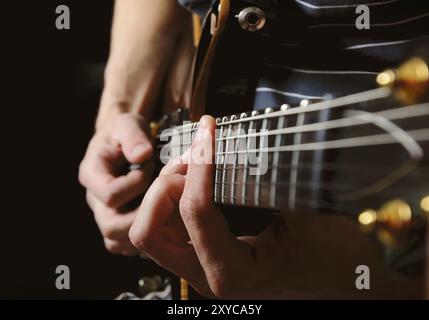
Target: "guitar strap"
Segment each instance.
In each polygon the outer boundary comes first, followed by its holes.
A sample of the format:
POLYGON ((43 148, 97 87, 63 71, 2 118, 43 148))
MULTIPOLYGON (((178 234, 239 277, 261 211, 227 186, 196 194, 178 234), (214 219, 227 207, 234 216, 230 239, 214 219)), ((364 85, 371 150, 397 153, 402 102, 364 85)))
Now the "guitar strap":
MULTIPOLYGON (((214 9, 211 10, 206 18, 206 26, 209 21, 210 33, 210 39, 205 39, 207 32, 203 32, 203 33, 195 60, 195 70, 190 109, 191 121, 198 121, 205 112, 205 105, 211 69, 217 46, 221 36, 227 24, 230 12, 230 0, 220 0, 217 15, 214 9)), ((195 30, 199 30, 197 27, 195 30)))

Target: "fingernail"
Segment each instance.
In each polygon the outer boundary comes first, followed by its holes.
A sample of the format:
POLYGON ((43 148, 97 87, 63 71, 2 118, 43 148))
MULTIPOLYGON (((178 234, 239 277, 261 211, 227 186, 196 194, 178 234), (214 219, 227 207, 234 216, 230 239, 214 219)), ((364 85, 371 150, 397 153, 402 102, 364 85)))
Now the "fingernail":
POLYGON ((207 130, 202 122, 200 124, 197 132, 194 139, 194 142, 197 143, 203 140, 204 138, 204 136, 207 130))
POLYGON ((141 144, 134 147, 134 148, 132 152, 132 156, 136 158, 143 156, 148 150, 149 146, 146 144, 141 144))

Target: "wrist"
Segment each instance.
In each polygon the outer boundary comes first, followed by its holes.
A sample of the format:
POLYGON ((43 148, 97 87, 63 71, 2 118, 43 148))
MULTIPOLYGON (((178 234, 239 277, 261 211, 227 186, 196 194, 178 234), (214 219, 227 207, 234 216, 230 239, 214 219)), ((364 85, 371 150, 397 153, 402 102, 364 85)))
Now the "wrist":
POLYGON ((110 72, 106 70, 104 89, 101 98, 99 111, 95 126, 97 131, 109 126, 112 121, 118 116, 125 113, 130 113, 141 116, 147 120, 150 120, 156 97, 155 90, 151 90, 154 86, 153 81, 150 81, 147 76, 143 80, 136 78, 135 79, 120 72, 110 72))

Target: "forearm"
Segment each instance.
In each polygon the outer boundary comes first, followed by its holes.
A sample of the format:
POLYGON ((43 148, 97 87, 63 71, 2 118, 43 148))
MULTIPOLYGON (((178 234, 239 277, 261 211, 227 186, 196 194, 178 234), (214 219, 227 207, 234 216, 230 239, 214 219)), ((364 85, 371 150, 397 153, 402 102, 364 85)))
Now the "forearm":
POLYGON ((116 0, 110 54, 105 73, 105 85, 101 101, 100 110, 95 127, 100 128, 110 121, 115 115, 125 112, 140 114, 149 119, 153 111, 155 102, 159 95, 161 85, 179 36, 182 31, 183 21, 186 17, 187 12, 182 9, 175 0, 116 0))

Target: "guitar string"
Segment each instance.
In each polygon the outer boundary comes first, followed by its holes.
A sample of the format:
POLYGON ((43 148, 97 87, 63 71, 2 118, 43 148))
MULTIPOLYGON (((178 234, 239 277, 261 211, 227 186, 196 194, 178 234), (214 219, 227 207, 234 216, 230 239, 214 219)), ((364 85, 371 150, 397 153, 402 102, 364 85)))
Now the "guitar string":
MULTIPOLYGON (((370 125, 374 123, 362 119, 361 115, 356 115, 354 116, 346 117, 327 121, 308 124, 301 126, 296 126, 280 129, 276 129, 257 133, 243 134, 228 137, 216 138, 216 141, 222 141, 238 139, 251 138, 266 136, 282 135, 306 132, 311 132, 323 130, 337 129, 345 127, 361 125, 370 125)), ((429 115, 429 103, 423 103, 410 106, 390 109, 384 111, 372 113, 376 116, 384 117, 387 120, 401 120, 428 115, 429 115)), ((176 138, 182 136, 187 133, 193 133, 199 129, 196 128, 194 129, 183 132, 178 131, 170 135, 162 136, 163 137, 171 137, 176 138)))
MULTIPOLYGON (((315 184, 310 181, 299 181, 293 184, 288 180, 281 180, 277 182, 266 181, 262 181, 258 184, 270 188, 270 186, 274 184, 278 187, 288 187, 294 184, 297 188, 314 190, 316 189, 334 191, 343 191, 340 193, 345 193, 354 191, 355 190, 345 191, 348 187, 352 187, 355 189, 360 187, 350 182, 346 183, 326 182, 315 184)), ((218 185, 223 185, 229 188, 233 185, 243 185, 243 182, 215 182, 215 186, 218 185)), ((405 186, 399 186, 395 187, 395 191, 405 191, 409 190, 409 187, 405 186)), ((253 181, 245 183, 247 186, 253 186, 256 184, 253 181)))
MULTIPOLYGON (((412 117, 422 116, 429 114, 429 109, 422 108, 429 105, 428 103, 411 106, 406 108, 400 108, 392 109, 378 113, 374 113, 374 115, 383 115, 386 119, 393 120, 408 119, 412 117)), ((324 128, 334 129, 355 124, 370 125, 367 121, 356 118, 360 116, 354 116, 343 119, 328 121, 329 125, 324 128), (354 123, 350 120, 355 120, 355 123, 354 123)), ((293 127, 280 130, 272 130, 267 133, 273 135, 294 133, 297 127, 293 127)), ((255 149, 253 150, 238 150, 230 152, 230 154, 237 154, 237 151, 253 153, 259 151, 265 151, 270 152, 283 151, 273 149, 271 150, 255 149)), ((317 123, 315 124, 304 125, 305 129, 302 131, 312 131, 318 129, 321 124, 317 123)), ((246 137, 251 137, 256 135, 243 135, 239 136, 231 137, 231 139, 240 140, 244 139, 246 137)), ((177 145, 171 145, 170 142, 169 148, 190 146, 190 143, 177 145)), ((167 144, 162 145, 158 145, 157 148, 162 148, 167 144)), ((328 141, 324 143, 332 143, 336 141, 328 141)), ((188 139, 192 138, 190 132, 188 139)), ((356 138, 348 138, 351 139, 358 139, 356 138)), ((376 136, 370 136, 371 138, 376 136)), ((222 140, 218 139, 216 140, 220 141, 222 140)), ((228 154, 227 152, 222 154, 228 154)))
MULTIPOLYGON (((409 112, 412 108, 417 109, 428 104, 421 104, 405 108, 407 109, 401 108, 393 109, 376 113, 373 113, 394 120, 424 115, 429 113, 425 110, 416 110, 416 112, 409 112), (408 116, 403 116, 405 112, 408 116)), ((321 129, 331 128, 335 128, 358 124, 371 124, 364 121, 360 121, 350 122, 353 120, 358 120, 356 116, 342 119, 331 120, 324 123, 320 123, 305 125, 306 129, 318 130, 317 128, 323 127, 321 129)), ((410 132, 411 135, 418 135, 414 138, 418 140, 426 140, 428 137, 424 135, 429 131, 427 130, 415 130, 410 132)), ((386 139, 388 135, 375 135, 373 136, 364 137, 361 139, 371 139, 375 137, 382 139, 377 144, 381 143, 383 144, 392 142, 391 139, 386 139)), ((182 127, 182 132, 178 129, 179 133, 183 133, 185 132, 184 128, 194 128, 190 130, 186 130, 189 134, 187 139, 192 138, 192 133, 197 130, 197 123, 182 127)), ((293 133, 295 128, 285 128, 286 132, 279 130, 273 130, 266 134, 259 135, 269 135, 293 133)), ((279 149, 268 148, 264 150, 264 149, 245 150, 244 152, 249 153, 260 151, 288 151, 279 149)), ((225 140, 236 139, 236 140, 252 136, 252 135, 244 135, 239 136, 234 136, 223 139, 217 139, 218 141, 225 140)), ((341 139, 343 140, 329 141, 329 143, 352 141, 348 139, 341 139)), ((302 188, 305 182, 301 181, 296 184, 302 184, 298 187, 302 188)), ((224 152, 223 154, 238 154, 235 152, 224 152)), ((225 126, 232 122, 221 123, 221 126, 225 126)), ((269 116, 274 117, 279 115, 278 111, 276 115, 273 113, 269 116)), ((184 147, 185 145, 190 146, 190 142, 180 146, 184 147)), ((248 121, 255 121, 259 119, 248 119, 248 121)), ((317 110, 310 109, 312 110, 307 109, 307 112, 317 110)), ((264 182, 260 183, 264 185, 268 183, 264 182)), ((307 183, 307 186, 311 186, 311 183, 307 183)), ((237 123, 242 123, 242 121, 237 121, 237 123)), ((223 185, 228 184, 224 181, 223 185)), ((304 144, 308 146, 313 144, 304 144)), ((295 108, 296 112, 299 108, 295 108)), ((347 147, 347 145, 343 145, 343 147, 347 147)), ((278 184, 282 184, 281 180, 278 184)), ((306 199, 305 203, 309 203, 306 199)), ((303 128, 301 127, 301 133, 303 128)), ((299 201, 302 199, 296 199, 299 201)), ((258 136, 254 134, 253 136, 258 136)))
MULTIPOLYGON (((296 185, 300 188, 302 188, 302 184, 308 183, 306 184, 309 185, 309 183, 301 180, 296 185)), ((307 166, 311 165, 314 167, 311 169, 316 169, 315 166, 324 167, 323 164, 307 164, 307 166)), ((232 183, 226 182, 224 181, 216 184, 227 185, 232 185, 232 183)), ((429 129, 424 129, 423 131, 421 130, 415 130, 418 132, 429 133, 429 129)), ((386 137, 391 138, 389 135, 378 135, 378 137, 386 137)), ((278 186, 279 185, 283 184, 288 182, 277 181, 278 186)), ((244 167, 242 168, 238 167, 233 170, 238 170, 246 168, 244 167)), ((342 166, 344 169, 345 165, 344 164, 342 165, 337 165, 337 168, 342 166)), ((429 140, 429 135, 428 135, 424 137, 424 138, 429 140)), ((296 166, 298 167, 304 165, 301 163, 296 166)), ((371 136, 370 138, 374 143, 373 137, 375 136, 371 136)), ((267 184, 269 184, 266 182, 262 182, 262 185, 267 184)), ((329 169, 333 170, 333 164, 331 164, 331 168, 329 169)), ((287 167, 291 168, 290 164, 289 166, 283 166, 283 168, 287 167)), ((251 153, 251 151, 246 151, 246 153, 251 153)), ((225 168, 222 168, 223 171, 225 171, 225 168)), ((335 187, 335 183, 332 187, 333 188, 335 187)), ((228 171, 228 168, 224 165, 226 168, 228 171)), ((341 187, 345 187, 342 184, 341 187)), ((350 166, 348 169, 351 170, 350 166)), ((229 168, 229 169, 233 169, 234 168, 229 168)), ((290 181, 288 184, 290 185, 290 181)), ((320 187, 320 185, 317 186, 320 187)))
MULTIPOLYGON (((305 199, 297 197, 295 200, 296 203, 301 203, 305 205, 305 208, 312 209, 318 209, 322 208, 324 209, 328 209, 332 212, 345 212, 345 210, 341 204, 331 203, 325 200, 321 199, 314 200, 312 199, 305 199)), ((214 202, 218 204, 224 204, 228 205, 228 204, 248 206, 253 206, 254 199, 247 197, 242 199, 235 197, 231 198, 230 196, 228 199, 219 199, 221 198, 214 199, 214 202), (231 199, 237 200, 241 200, 241 203, 237 202, 232 203, 231 199)), ((277 211, 287 211, 284 206, 280 207, 281 202, 276 200, 276 206, 271 206, 266 202, 262 202, 259 208, 263 208, 277 211)))
MULTIPOLYGON (((360 169, 352 166, 354 165, 346 164, 348 165, 343 164, 325 163, 319 163, 315 164, 311 163, 300 163, 296 166, 302 169, 303 166, 307 166, 308 169, 318 170, 322 169, 327 170, 338 170, 341 166, 343 170, 350 170, 352 169, 356 170, 360 169)), ((301 189, 303 188, 312 189, 317 188, 325 190, 344 189, 345 184, 331 183, 329 184, 325 183, 316 185, 305 181, 301 180, 296 183, 297 187, 301 189)), ((232 169, 237 170, 243 170, 243 175, 245 167, 228 168, 226 165, 225 168, 215 169, 222 171, 226 169, 227 171, 232 169)), ((215 185, 220 185, 228 187, 233 184, 233 183, 222 181, 224 182, 216 182, 215 180, 215 185)), ((286 185, 290 185, 290 181, 283 181, 281 180, 276 183, 279 186, 286 185)), ((264 186, 265 185, 271 185, 271 182, 263 181, 259 183, 264 186)), ((281 165, 277 166, 284 169, 292 166, 290 165, 281 165)), ((379 169, 386 166, 375 166, 371 169, 379 169)), ((255 184, 251 182, 245 185, 251 185, 255 184)), ((231 196, 227 196, 226 198, 231 199, 231 196)), ((243 201, 242 197, 237 199, 243 201)), ((326 207, 328 204, 327 202, 324 206, 326 207)), ((303 202, 305 200, 299 199, 303 202)), ((237 185, 240 183, 235 183, 237 185)), ((426 132, 429 132, 427 129, 426 132)), ((229 193, 229 191, 225 193, 229 193)))
MULTIPOLYGON (((216 141, 223 141, 237 139, 252 138, 266 136, 291 134, 324 130, 335 129, 352 126, 361 125, 370 125, 374 123, 363 120, 359 114, 355 116, 347 117, 323 122, 308 124, 302 126, 298 126, 261 132, 227 137, 217 138, 216 141)), ((374 115, 383 117, 387 120, 400 120, 429 115, 429 108, 424 107, 429 107, 429 103, 425 103, 406 107, 407 108, 402 107, 374 113, 374 115)))
MULTIPOLYGON (((385 145, 399 142, 390 134, 379 134, 377 135, 373 135, 361 137, 340 139, 321 142, 316 142, 293 145, 288 145, 280 147, 262 148, 258 148, 256 149, 225 152, 219 153, 219 155, 226 155, 234 153, 240 154, 247 153, 263 153, 282 152, 305 151, 313 151, 320 150, 337 149, 372 146, 379 145, 385 145)), ((405 131, 414 141, 425 141, 429 140, 429 129, 419 129, 417 130, 405 131)))
MULTIPOLYGON (((265 119, 286 116, 296 114, 320 111, 326 110, 338 107, 342 107, 353 104, 372 101, 379 99, 386 98, 391 94, 391 90, 387 88, 380 88, 372 90, 347 96, 315 103, 307 106, 296 107, 286 110, 281 110, 266 114, 241 119, 231 120, 219 123, 216 125, 223 126, 234 124, 263 120, 265 119)), ((180 133, 190 132, 196 130, 195 126, 199 124, 198 122, 175 127, 172 129, 173 133, 168 135, 168 131, 161 135, 156 135, 156 138, 167 137, 180 133)), ((218 118, 217 121, 222 121, 222 118, 218 118)))
MULTIPOLYGON (((310 151, 332 149, 344 148, 361 147, 379 145, 385 145, 399 142, 390 134, 386 133, 387 134, 378 134, 366 136, 347 138, 334 140, 330 140, 322 142, 313 142, 295 145, 287 145, 279 147, 259 148, 233 151, 219 152, 215 152, 215 155, 243 154, 247 153, 256 154, 263 152, 269 153, 276 152, 310 151)), ((416 141, 425 141, 429 140, 429 129, 419 129, 413 130, 403 131, 416 141)), ((181 148, 190 146, 190 144, 173 145, 173 147, 181 148)), ((163 145, 168 147, 168 144, 163 145)))

